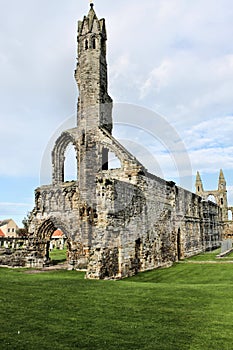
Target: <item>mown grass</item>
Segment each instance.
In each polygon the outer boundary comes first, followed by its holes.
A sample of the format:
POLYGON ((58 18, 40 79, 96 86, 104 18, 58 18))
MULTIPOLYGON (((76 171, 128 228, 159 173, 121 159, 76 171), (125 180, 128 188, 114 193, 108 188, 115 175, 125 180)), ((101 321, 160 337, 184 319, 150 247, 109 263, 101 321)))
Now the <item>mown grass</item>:
POLYGON ((49 255, 52 263, 55 265, 56 264, 65 262, 67 258, 66 256, 67 250, 66 248, 61 250, 59 249, 54 248, 50 253, 49 255))
POLYGON ((5 349, 29 350, 68 349, 109 350, 115 349, 122 350, 156 349, 161 350, 182 350, 187 349, 196 350, 200 349, 205 350, 232 350, 233 304, 233 264, 187 264, 179 263, 168 269, 159 269, 151 272, 141 273, 134 277, 120 281, 96 281, 84 279, 84 273, 69 271, 47 272, 32 274, 27 273, 22 269, 0 269, 0 308, 1 312, 0 341, 0 348, 5 349))
POLYGON ((220 254, 221 250, 220 248, 212 251, 211 251, 199 254, 188 259, 188 261, 233 261, 233 252, 224 257, 220 258, 217 257, 218 254, 220 254))

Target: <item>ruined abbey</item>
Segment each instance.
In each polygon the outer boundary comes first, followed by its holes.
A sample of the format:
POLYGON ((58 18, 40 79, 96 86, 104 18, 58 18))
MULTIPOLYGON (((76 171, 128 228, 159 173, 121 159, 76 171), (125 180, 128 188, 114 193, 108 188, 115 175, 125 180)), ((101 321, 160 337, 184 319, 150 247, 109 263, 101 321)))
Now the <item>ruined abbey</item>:
POLYGON ((196 194, 179 187, 173 182, 164 180, 152 174, 112 136, 112 100, 108 93, 106 50, 107 35, 104 19, 98 19, 92 3, 88 15, 78 22, 78 61, 75 76, 79 92, 77 120, 77 127, 64 131, 57 140, 52 151, 52 161, 53 171, 51 184, 42 186, 35 190, 35 207, 31 213, 29 230, 31 235, 29 250, 36 266, 43 266, 49 259, 49 247, 52 234, 57 229, 61 229, 67 238, 68 254, 68 266, 73 269, 86 269, 86 277, 100 279, 108 278, 115 279, 133 275, 138 272, 169 265, 183 258, 218 247, 223 236, 231 228, 228 219, 228 210, 226 184, 222 170, 220 172, 218 190, 205 192, 198 172, 196 180, 196 194), (77 162, 77 180, 64 183, 64 166, 66 149, 71 144, 75 147, 77 162), (113 170, 109 165, 109 154, 114 154, 120 162, 119 168, 113 170), (215 195, 216 203, 207 200, 209 195, 215 195))

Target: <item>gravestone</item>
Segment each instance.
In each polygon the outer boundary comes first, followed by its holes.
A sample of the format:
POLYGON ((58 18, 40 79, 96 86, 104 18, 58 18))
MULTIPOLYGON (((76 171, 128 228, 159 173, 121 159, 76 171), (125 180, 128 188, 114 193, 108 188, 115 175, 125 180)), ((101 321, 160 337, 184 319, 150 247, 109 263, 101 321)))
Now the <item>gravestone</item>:
POLYGON ((225 239, 227 240, 223 240, 221 243, 221 254, 226 252, 231 249, 232 249, 232 239, 225 239))

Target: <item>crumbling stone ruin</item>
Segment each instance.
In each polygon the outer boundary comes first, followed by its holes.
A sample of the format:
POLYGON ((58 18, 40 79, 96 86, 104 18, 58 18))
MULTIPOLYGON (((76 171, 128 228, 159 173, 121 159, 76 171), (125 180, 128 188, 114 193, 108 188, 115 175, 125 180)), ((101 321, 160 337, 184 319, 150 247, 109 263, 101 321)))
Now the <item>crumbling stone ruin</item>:
POLYGON ((204 190, 203 184, 200 176, 199 172, 197 172, 196 181, 196 191, 197 195, 201 196, 204 200, 211 200, 215 202, 221 210, 222 216, 222 220, 223 230, 222 239, 228 239, 233 238, 233 220, 232 222, 233 207, 229 206, 228 207, 227 193, 227 189, 226 182, 222 169, 220 171, 218 185, 218 189, 216 190, 204 190))
POLYGON ((32 267, 43 266, 43 258, 41 254, 35 249, 35 239, 30 239, 26 237, 3 237, 5 238, 0 237, 0 266, 20 267, 23 266, 32 267))
POLYGON ((30 238, 31 256, 34 256, 34 265, 39 267, 49 261, 49 249, 51 237, 55 229, 61 229, 67 238, 68 250, 68 263, 70 268, 79 269, 86 268, 86 278, 103 279, 107 278, 114 279, 127 277, 142 271, 170 265, 178 260, 219 246, 223 230, 223 220, 226 219, 224 205, 203 200, 204 191, 199 178, 197 180, 197 195, 177 186, 174 182, 162 179, 152 174, 112 136, 112 100, 108 93, 106 50, 107 35, 104 19, 98 20, 92 3, 88 15, 78 22, 78 61, 75 76, 79 91, 77 127, 64 131, 56 141, 52 154, 52 163, 53 167, 52 184, 39 187, 35 191, 35 206, 31 214, 29 230, 31 234, 30 238), (77 160, 77 181, 64 182, 64 173, 65 151, 71 143, 75 148, 77 160), (109 156, 113 153, 121 163, 118 169, 110 169, 109 156))

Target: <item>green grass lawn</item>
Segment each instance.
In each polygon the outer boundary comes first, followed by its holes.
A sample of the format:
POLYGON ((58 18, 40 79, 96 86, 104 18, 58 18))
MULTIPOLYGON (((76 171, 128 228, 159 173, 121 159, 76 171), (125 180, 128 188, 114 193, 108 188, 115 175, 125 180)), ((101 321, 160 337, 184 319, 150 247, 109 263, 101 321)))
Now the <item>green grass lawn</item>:
POLYGON ((217 258, 217 255, 220 254, 221 250, 220 248, 213 251, 202 253, 198 255, 192 257, 187 260, 190 261, 233 261, 233 252, 224 257, 220 258, 217 258))
POLYGON ((233 350, 232 334, 233 322, 233 264, 226 263, 216 264, 191 264, 179 263, 168 269, 160 269, 145 273, 141 273, 134 277, 120 281, 106 281, 84 280, 84 273, 72 271, 59 271, 30 274, 23 269, 0 269, 0 349, 34 350, 59 349, 63 350, 74 349, 101 350, 125 350, 158 349, 181 350, 185 349, 194 350, 233 350))
POLYGON ((49 255, 51 260, 53 261, 51 262, 55 265, 59 263, 62 263, 66 261, 66 254, 67 250, 66 248, 62 250, 58 249, 57 250, 56 248, 52 250, 49 255))

